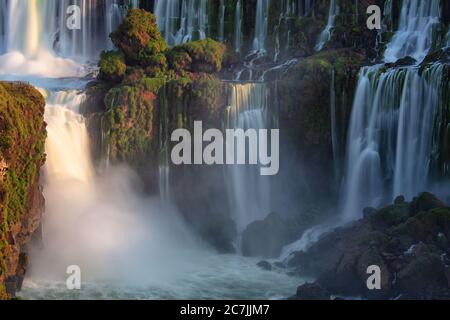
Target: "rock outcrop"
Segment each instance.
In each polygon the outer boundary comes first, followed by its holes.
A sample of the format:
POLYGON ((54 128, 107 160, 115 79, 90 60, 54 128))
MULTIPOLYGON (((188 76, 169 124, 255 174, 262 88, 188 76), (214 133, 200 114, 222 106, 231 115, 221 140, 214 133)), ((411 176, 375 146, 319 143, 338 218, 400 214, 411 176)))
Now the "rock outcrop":
POLYGON ((27 247, 33 235, 39 228, 44 207, 44 200, 39 182, 39 171, 45 160, 44 148, 46 135, 44 116, 45 101, 41 94, 28 84, 18 83, 6 83, 0 82, 0 299, 12 297, 21 286, 28 260, 27 253, 27 247))
POLYGON ((358 296, 370 299, 450 299, 450 284, 448 277, 450 266, 450 237, 450 208, 431 194, 423 193, 409 203, 397 199, 396 204, 377 210, 367 210, 364 218, 347 227, 339 228, 325 235, 306 252, 297 252, 290 257, 289 266, 297 269, 300 274, 316 277, 319 285, 333 294, 353 297, 358 296), (367 284, 369 276, 368 269, 372 265, 381 269, 381 290, 369 290, 367 284))

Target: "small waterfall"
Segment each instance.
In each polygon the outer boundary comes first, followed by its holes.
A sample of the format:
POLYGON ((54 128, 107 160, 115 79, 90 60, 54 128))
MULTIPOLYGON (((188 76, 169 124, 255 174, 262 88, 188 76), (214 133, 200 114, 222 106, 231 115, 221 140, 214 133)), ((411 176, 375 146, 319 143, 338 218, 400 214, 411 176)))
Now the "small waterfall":
POLYGON ((236 4, 235 14, 234 29, 234 48, 237 53, 241 53, 242 39, 242 0, 238 0, 236 4))
POLYGON ((219 11, 219 34, 218 38, 220 42, 224 42, 225 38, 224 34, 225 30, 225 5, 224 1, 226 0, 220 0, 219 11))
POLYGON ((329 8, 328 19, 327 24, 325 28, 321 33, 319 37, 316 45, 315 48, 316 51, 321 51, 329 40, 331 39, 332 31, 334 27, 335 21, 336 16, 339 14, 339 6, 337 2, 337 0, 330 0, 330 4, 329 8))
POLYGON ((170 205, 171 198, 170 193, 170 143, 169 124, 168 103, 166 97, 166 89, 164 89, 163 96, 160 100, 160 111, 159 134, 160 139, 159 143, 160 147, 159 156, 159 193, 161 204, 166 207, 170 205))
POLYGON ((155 3, 154 11, 157 18, 157 22, 160 29, 166 40, 170 46, 174 46, 183 43, 195 40, 206 38, 208 21, 208 13, 207 9, 208 5, 208 0, 157 0, 155 3))
POLYGON ((90 158, 89 141, 87 130, 83 117, 79 113, 79 107, 86 96, 76 91, 60 91, 62 92, 51 93, 47 99, 47 103, 45 117, 47 124, 48 138, 46 144, 46 149, 47 157, 45 169, 47 181, 51 181, 72 180, 84 183, 92 183, 94 175, 94 171, 92 162, 90 158))
POLYGON ((9 0, 7 10, 4 12, 7 13, 6 36, 6 51, 18 51, 23 53, 27 57, 32 57, 36 55, 39 48, 41 33, 41 26, 38 8, 38 4, 36 0, 32 0, 23 2, 19 0, 9 0))
MULTIPOLYGON (((42 49, 83 62, 97 60, 100 51, 113 46, 108 36, 119 24, 125 13, 125 8, 121 6, 119 0, 106 0, 102 1, 96 0, 49 0, 45 1, 31 0, 27 1, 15 0, 1 0, 0 5, 1 10, 0 17, 0 23, 3 36, 3 52, 19 51, 27 58, 34 58, 42 49), (72 30, 67 27, 67 20, 71 15, 67 10, 72 5, 78 5, 81 10, 81 28, 72 30)), ((139 1, 133 1, 132 6, 137 6, 139 1)))
POLYGON ((268 31, 268 22, 269 14, 270 0, 257 0, 256 17, 255 34, 253 42, 253 50, 256 52, 265 53, 266 49, 266 43, 268 31))
POLYGON ((415 0, 404 0, 400 16, 399 27, 392 40, 386 48, 385 57, 385 61, 390 62, 394 62, 403 57, 410 56, 421 62, 432 47, 435 28, 439 23, 440 19, 440 0, 431 0, 427 1, 415 0))
MULTIPOLYGON (((225 170, 225 175, 229 192, 231 211, 239 230, 243 231, 247 225, 255 221, 264 219, 271 212, 270 193, 270 185, 267 177, 260 176, 259 166, 241 165, 230 165, 225 170)), ((225 121, 225 129, 270 129, 270 122, 268 100, 268 91, 266 83, 253 83, 239 84, 232 84, 232 89, 230 93, 230 104, 225 121)))

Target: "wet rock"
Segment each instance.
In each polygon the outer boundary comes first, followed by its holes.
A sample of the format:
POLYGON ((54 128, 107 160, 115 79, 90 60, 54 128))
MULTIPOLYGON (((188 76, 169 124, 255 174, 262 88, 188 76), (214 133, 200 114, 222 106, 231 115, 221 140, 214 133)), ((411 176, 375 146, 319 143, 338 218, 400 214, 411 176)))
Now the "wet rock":
POLYGON ((401 296, 402 299, 446 299, 450 298, 448 251, 448 239, 450 235, 450 208, 443 207, 443 203, 432 194, 423 193, 409 203, 397 198, 396 204, 377 210, 373 209, 367 210, 364 218, 346 227, 342 227, 326 234, 306 252, 295 252, 288 266, 300 271, 300 275, 315 277, 319 285, 334 295, 359 296, 369 299, 393 299, 401 296), (366 283, 369 276, 367 273, 368 267, 376 265, 381 269, 381 290, 369 290, 366 283))
POLYGON ((279 256, 283 247, 291 242, 295 240, 294 230, 297 229, 288 222, 282 219, 278 214, 272 213, 266 219, 252 223, 245 230, 242 235, 242 251, 244 256, 257 256, 274 258, 279 256))
POLYGON ((272 266, 269 262, 265 261, 262 261, 258 263, 257 266, 263 269, 263 270, 270 271, 272 270, 272 266))
POLYGON ((320 285, 317 283, 308 283, 298 287, 296 297, 295 295, 295 300, 304 300, 308 301, 315 300, 331 300, 331 296, 329 292, 320 285))
POLYGON ((447 206, 435 196, 433 194, 425 192, 421 194, 417 197, 413 199, 413 201, 411 205, 411 211, 414 215, 422 211, 428 211, 434 209, 440 208, 444 208, 447 206))
POLYGON ((403 196, 399 196, 394 200, 394 204, 397 205, 401 205, 405 203, 406 201, 405 202, 405 197, 403 196))

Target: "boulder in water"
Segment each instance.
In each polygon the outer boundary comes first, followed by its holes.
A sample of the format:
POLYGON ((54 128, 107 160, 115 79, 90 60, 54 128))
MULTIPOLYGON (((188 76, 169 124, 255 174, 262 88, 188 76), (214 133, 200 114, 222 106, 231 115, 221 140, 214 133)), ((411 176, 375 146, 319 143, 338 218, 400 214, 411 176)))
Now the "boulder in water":
POLYGON ((266 219, 252 223, 245 230, 242 235, 242 249, 243 255, 248 256, 277 257, 279 256, 283 247, 291 242, 295 240, 295 226, 285 220, 275 213, 271 213, 266 219))
POLYGON ((297 290, 297 294, 293 297, 290 299, 295 300, 303 300, 308 301, 315 300, 320 301, 331 300, 331 296, 330 293, 319 284, 317 283, 306 283, 306 284, 299 286, 297 290))
POLYGON ((270 271, 272 270, 272 266, 269 262, 265 261, 262 261, 258 263, 257 266, 263 269, 263 270, 270 271))

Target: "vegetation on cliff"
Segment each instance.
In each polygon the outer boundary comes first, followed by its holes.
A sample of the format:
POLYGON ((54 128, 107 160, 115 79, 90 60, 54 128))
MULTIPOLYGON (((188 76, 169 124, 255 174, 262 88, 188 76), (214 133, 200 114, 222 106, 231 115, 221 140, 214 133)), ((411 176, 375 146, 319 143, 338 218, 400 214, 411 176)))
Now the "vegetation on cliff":
POLYGON ((146 69, 148 74, 156 75, 166 70, 167 64, 166 58, 164 53, 167 49, 167 45, 158 28, 156 23, 156 19, 154 15, 142 9, 132 9, 127 15, 116 31, 111 34, 111 38, 115 46, 124 53, 127 63, 131 65, 137 64, 146 69))
MULTIPOLYGON (((8 277, 15 276, 18 266, 18 256, 27 237, 32 234, 37 226, 33 222, 33 217, 29 217, 31 211, 40 211, 33 206, 40 205, 34 200, 41 197, 39 187, 39 170, 45 160, 44 148, 46 135, 45 124, 43 119, 45 102, 41 94, 32 87, 26 84, 0 83, 0 297, 5 297, 4 284, 8 277)), ((40 215, 42 212, 33 212, 40 215)))
MULTIPOLYGON (((99 64, 100 68, 99 79, 111 84, 91 86, 88 95, 97 97, 91 102, 98 102, 98 91, 103 97, 103 108, 94 108, 96 112, 101 111, 101 130, 106 136, 103 149, 108 152, 110 160, 137 164, 148 160, 150 154, 157 153, 159 145, 159 124, 162 120, 157 118, 161 113, 160 107, 166 98, 162 93, 168 91, 162 87, 177 85, 177 91, 189 91, 190 95, 182 99, 192 99, 193 108, 207 108, 206 113, 213 112, 217 101, 215 92, 221 85, 214 75, 207 76, 202 73, 215 73, 221 70, 225 55, 225 46, 211 39, 195 41, 171 48, 168 47, 157 26, 155 17, 152 13, 139 9, 132 9, 118 28, 110 35, 118 51, 103 52, 99 64), (204 99, 201 104, 196 104, 196 100, 204 99)), ((170 125, 184 125, 183 119, 178 116, 173 117, 178 119, 170 125)), ((180 113, 174 107, 169 112, 180 113)), ((200 110, 191 110, 190 113, 200 113, 200 110)), ((217 118, 217 113, 209 115, 217 118)))
POLYGON ((118 82, 122 81, 125 75, 126 70, 126 66, 123 55, 116 51, 107 51, 101 53, 99 65, 100 69, 99 74, 99 78, 106 81, 118 82))

